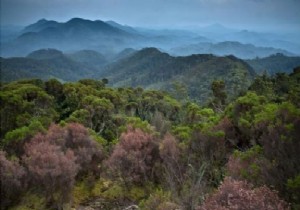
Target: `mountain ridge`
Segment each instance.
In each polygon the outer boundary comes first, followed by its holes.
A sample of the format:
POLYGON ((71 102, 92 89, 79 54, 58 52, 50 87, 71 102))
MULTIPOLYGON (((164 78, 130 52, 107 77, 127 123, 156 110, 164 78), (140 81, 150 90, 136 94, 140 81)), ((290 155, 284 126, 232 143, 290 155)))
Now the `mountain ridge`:
POLYGON ((55 78, 59 79, 63 81, 75 81, 81 78, 92 77, 93 72, 98 70, 91 66, 87 66, 82 63, 75 61, 68 57, 60 51, 52 49, 42 49, 31 53, 26 57, 1 58, 1 81, 6 82, 22 79, 38 78, 40 79, 47 80, 51 78, 55 78))
POLYGON ((186 56, 180 56, 174 57, 155 48, 146 48, 134 53, 130 56, 117 62, 107 66, 98 76, 100 78, 107 77, 112 86, 119 87, 126 86, 135 87, 140 86, 144 88, 157 89, 161 89, 171 91, 175 82, 181 83, 186 87, 191 98, 202 102, 207 101, 210 96, 208 91, 213 80, 220 79, 224 80, 227 86, 227 91, 232 95, 234 91, 238 92, 247 87, 256 74, 250 65, 249 65, 244 61, 233 56, 229 56, 221 57, 210 54, 202 54, 186 56))
POLYGON ((137 35, 112 26, 100 20, 93 21, 80 18, 73 18, 68 21, 63 23, 54 22, 46 20, 40 20, 37 22, 26 27, 25 28, 22 34, 12 41, 5 43, 3 43, 2 52, 6 57, 14 56, 23 56, 33 51, 43 48, 53 48, 64 51, 76 51, 86 49, 101 51, 109 51, 114 47, 117 51, 122 49, 127 45, 138 39, 137 35))

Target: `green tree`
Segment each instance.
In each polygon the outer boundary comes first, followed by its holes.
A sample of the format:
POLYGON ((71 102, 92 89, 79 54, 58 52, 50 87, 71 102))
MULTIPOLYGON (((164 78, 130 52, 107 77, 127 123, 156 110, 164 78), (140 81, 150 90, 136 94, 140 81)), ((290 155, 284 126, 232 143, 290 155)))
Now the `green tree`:
POLYGON ((225 102, 226 104, 227 95, 225 91, 225 82, 222 80, 214 80, 211 85, 211 89, 213 93, 214 97, 214 98, 211 104, 212 104, 213 108, 217 111, 221 112, 224 108, 225 102))

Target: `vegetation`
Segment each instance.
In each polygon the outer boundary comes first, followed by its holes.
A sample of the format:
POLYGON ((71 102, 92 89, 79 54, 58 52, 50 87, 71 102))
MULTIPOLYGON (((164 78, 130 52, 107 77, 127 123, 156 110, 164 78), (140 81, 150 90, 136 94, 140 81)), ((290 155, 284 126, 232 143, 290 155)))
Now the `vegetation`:
POLYGON ((209 54, 192 55, 184 57, 174 57, 162 52, 155 48, 145 48, 118 62, 107 66, 103 71, 99 72, 99 76, 108 78, 111 84, 116 87, 124 86, 135 87, 142 87, 148 89, 162 89, 173 93, 173 97, 185 96, 199 103, 204 104, 212 98, 212 93, 210 89, 211 84, 215 79, 224 80, 227 93, 230 100, 241 92, 245 91, 255 76, 254 70, 244 61, 233 56, 220 57, 209 54), (182 94, 185 88, 186 94, 182 94))
POLYGON ((74 81, 79 79, 83 77, 86 77, 97 69, 93 66, 86 65, 74 59, 74 60, 65 55, 60 51, 52 49, 48 49, 46 50, 41 50, 35 51, 31 53, 26 57, 0 58, 1 64, 1 80, 2 80, 7 82, 22 79, 37 78, 47 80, 52 78, 56 78, 62 81, 74 81))
POLYGON ((263 58, 257 58, 245 61, 259 74, 267 73, 271 75, 275 75, 277 73, 283 72, 288 73, 292 73, 294 68, 300 65, 300 58, 295 56, 285 56, 284 54, 279 53, 263 58))
MULTIPOLYGON (((291 74, 278 74, 271 77, 264 75, 256 77, 246 92, 240 92, 239 96, 227 97, 230 93, 226 87, 228 83, 220 79, 211 82, 212 99, 204 106, 179 96, 175 98, 165 92, 140 88, 115 88, 107 87, 107 79, 99 80, 84 79, 76 82, 64 83, 54 79, 43 81, 38 79, 24 80, 1 84, 0 100, 1 104, 1 136, 0 147, 1 209, 77 209, 87 206, 103 209, 123 209, 134 204, 142 209, 188 209, 300 209, 300 168, 299 164, 300 156, 300 76, 299 67, 291 74)), ((177 83, 177 92, 186 93, 183 87, 177 83)))

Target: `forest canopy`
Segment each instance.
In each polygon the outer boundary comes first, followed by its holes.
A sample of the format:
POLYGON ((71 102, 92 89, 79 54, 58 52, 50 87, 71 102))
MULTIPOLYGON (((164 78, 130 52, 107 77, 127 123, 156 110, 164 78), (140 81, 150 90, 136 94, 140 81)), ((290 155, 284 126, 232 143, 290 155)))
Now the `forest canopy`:
POLYGON ((209 209, 296 209, 300 208, 300 72, 298 67, 290 75, 279 73, 273 76, 262 75, 256 77, 247 91, 243 91, 234 97, 227 97, 226 84, 221 80, 214 80, 210 86, 212 94, 206 103, 201 105, 178 92, 169 93, 156 90, 146 90, 142 88, 111 88, 106 85, 109 81, 105 79, 100 80, 84 79, 74 82, 62 83, 55 79, 44 81, 38 79, 22 80, 1 84, 0 100, 1 126, 0 152, 1 186, 1 209, 66 209, 93 206, 100 209, 123 209, 132 205, 137 206, 141 209, 209 209))

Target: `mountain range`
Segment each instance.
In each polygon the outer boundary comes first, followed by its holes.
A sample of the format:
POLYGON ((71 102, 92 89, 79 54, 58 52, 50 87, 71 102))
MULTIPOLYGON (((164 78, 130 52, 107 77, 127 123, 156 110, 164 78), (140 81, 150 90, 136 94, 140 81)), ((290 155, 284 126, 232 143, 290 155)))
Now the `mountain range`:
POLYGON ((91 66, 88 66, 83 63, 78 62, 72 59, 60 51, 53 49, 43 49, 31 53, 26 57, 1 58, 1 80, 6 82, 15 80, 24 79, 38 78, 46 80, 51 78, 55 78, 64 81, 74 81, 83 78, 88 77, 92 77, 92 74, 97 70, 91 66))
POLYGON ((13 29, 15 33, 12 33, 11 28, 1 27, 1 33, 4 37, 1 41, 1 57, 9 57, 24 56, 33 51, 46 48, 53 48, 67 53, 71 53, 82 50, 91 50, 99 52, 107 57, 120 51, 126 48, 133 48, 137 50, 148 47, 154 47, 173 55, 187 55, 203 53, 205 54, 226 55, 233 55, 245 59, 252 59, 256 57, 265 57, 273 54, 280 53, 289 56, 300 54, 300 44, 294 36, 288 35, 284 36, 271 33, 261 33, 244 30, 230 29, 217 23, 206 27, 190 29, 154 29, 135 27, 120 24, 114 21, 105 21, 97 20, 93 21, 79 18, 74 18, 66 22, 59 22, 52 20, 42 19, 25 27, 21 30, 13 29))
POLYGON ((107 78, 110 86, 121 87, 125 86, 130 87, 142 87, 148 89, 159 89, 174 92, 176 84, 185 88, 189 97, 197 101, 206 101, 211 97, 210 86, 213 80, 221 79, 225 81, 227 93, 232 97, 242 91, 245 90, 256 75, 266 71, 270 74, 274 74, 278 72, 285 72, 290 73, 295 67, 300 66, 300 57, 290 57, 278 54, 263 58, 243 60, 231 55, 229 56, 217 56, 210 54, 197 54, 186 56, 173 56, 167 53, 161 51, 156 48, 146 48, 139 50, 128 48, 108 57, 96 51, 88 50, 83 50, 71 53, 67 53, 54 49, 44 49, 35 51, 30 53, 25 57, 5 58, 1 58, 1 81, 6 82, 21 79, 39 78, 46 80, 52 78, 56 78, 62 81, 74 81, 86 78, 100 79, 107 78))
POLYGON ((138 35, 133 34, 112 26, 100 20, 92 21, 78 18, 74 18, 64 23, 59 23, 55 21, 50 21, 43 19, 33 24, 26 27, 21 31, 21 35, 12 41, 4 43, 2 43, 2 54, 7 57, 12 56, 23 56, 35 50, 46 48, 53 48, 65 51, 76 51, 84 49, 103 51, 109 51, 112 46, 117 49, 120 50, 129 45, 138 39, 138 35))
POLYGON ((119 87, 124 86, 136 87, 138 86, 150 89, 162 89, 171 92, 174 90, 174 85, 179 84, 186 88, 188 95, 195 100, 202 102, 211 97, 210 86, 213 80, 220 79, 224 80, 226 84, 226 90, 232 97, 236 93, 243 91, 255 76, 254 70, 244 61, 233 56, 220 57, 209 54, 195 55, 180 57, 174 57, 162 52, 155 48, 146 48, 132 54, 132 55, 108 66, 99 74, 99 78, 104 77, 108 78, 111 85, 119 87))
POLYGON ((272 75, 276 74, 277 73, 287 73, 289 74, 293 72, 294 68, 300 66, 300 57, 293 56, 291 57, 278 53, 264 58, 255 58, 257 59, 246 60, 247 63, 259 74, 266 73, 272 75))
POLYGON ((208 53, 217 55, 221 56, 228 55, 233 55, 240 58, 245 59, 249 59, 257 57, 265 57, 274 54, 279 54, 277 53, 283 54, 288 56, 292 56, 293 54, 285 50, 277 49, 270 47, 257 47, 251 44, 243 44, 239 42, 227 41, 225 42, 213 43, 205 42, 201 42, 197 44, 192 44, 171 49, 170 52, 175 55, 179 55, 184 56, 194 54, 206 54, 208 53))

